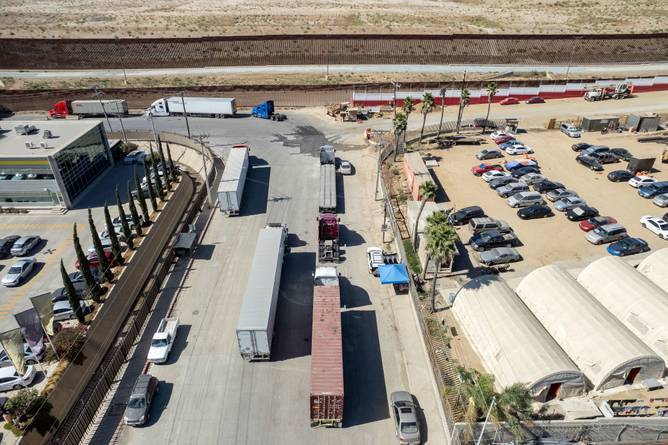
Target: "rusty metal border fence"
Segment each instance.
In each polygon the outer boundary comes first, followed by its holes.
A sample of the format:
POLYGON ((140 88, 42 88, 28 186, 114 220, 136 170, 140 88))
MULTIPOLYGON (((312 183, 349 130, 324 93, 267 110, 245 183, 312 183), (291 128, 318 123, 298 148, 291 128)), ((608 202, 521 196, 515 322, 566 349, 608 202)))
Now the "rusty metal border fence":
MULTIPOLYGON (((44 444, 48 443, 72 445, 78 444, 88 428, 134 343, 160 290, 160 285, 167 275, 174 258, 173 246, 176 241, 177 234, 186 230, 189 223, 194 219, 206 196, 206 190, 202 183, 197 183, 185 172, 180 184, 171 200, 163 210, 164 224, 170 224, 176 219, 176 227, 166 235, 161 234, 168 237, 156 262, 152 264, 148 280, 132 305, 129 313, 117 312, 116 318, 125 319, 120 330, 110 335, 115 335, 115 339, 107 347, 101 342, 97 342, 89 335, 87 342, 92 350, 92 357, 81 357, 82 362, 88 359, 93 361, 100 360, 99 365, 86 375, 75 375, 76 370, 72 368, 77 362, 76 358, 49 396, 47 403, 37 415, 33 424, 21 441, 21 445, 44 444), (68 374, 81 380, 76 391, 62 386, 68 374), (62 403, 58 416, 48 412, 62 403)), ((164 138, 201 152, 199 147, 183 136, 170 134, 160 134, 164 138)), ((107 304, 103 308, 104 314, 99 314, 113 317, 115 309, 120 309, 107 304)), ((213 166, 208 179, 213 180, 217 174, 213 166)), ((204 155, 213 162, 213 154, 207 149, 204 155)), ((137 297, 125 296, 125 301, 133 300, 137 297)), ((116 295, 117 300, 124 300, 122 296, 116 295)), ((157 236, 162 233, 150 231, 157 236)))

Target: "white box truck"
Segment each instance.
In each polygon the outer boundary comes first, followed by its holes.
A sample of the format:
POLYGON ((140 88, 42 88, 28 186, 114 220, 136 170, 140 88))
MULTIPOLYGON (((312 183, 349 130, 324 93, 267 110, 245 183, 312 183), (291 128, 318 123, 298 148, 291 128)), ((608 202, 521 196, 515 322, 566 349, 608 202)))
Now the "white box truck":
POLYGON ((236 115, 236 103, 234 98, 193 97, 178 97, 161 98, 155 101, 150 106, 145 112, 146 115, 161 116, 182 115, 185 113, 190 116, 227 117, 236 115))
POLYGON ((178 318, 172 318, 164 318, 160 323, 152 338, 151 346, 148 353, 147 361, 153 363, 165 363, 167 360, 175 340, 179 324, 178 318))
POLYGON ((288 250, 286 247, 288 231, 287 225, 282 224, 270 224, 260 230, 243 301, 236 331, 239 348, 241 357, 246 360, 270 360, 271 348, 281 275, 284 257, 288 250))
POLYGON ((249 148, 245 145, 236 145, 231 148, 217 191, 220 211, 229 216, 238 215, 240 211, 242 198, 244 190, 249 161, 249 148))

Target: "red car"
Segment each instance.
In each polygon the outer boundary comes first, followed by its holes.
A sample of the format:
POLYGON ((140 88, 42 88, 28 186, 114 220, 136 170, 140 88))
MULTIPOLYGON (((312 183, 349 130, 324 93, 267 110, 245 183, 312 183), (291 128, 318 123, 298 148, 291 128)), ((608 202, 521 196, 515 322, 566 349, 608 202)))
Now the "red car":
POLYGON ((526 103, 528 104, 545 103, 545 101, 542 97, 538 96, 534 96, 527 100, 526 103))
POLYGON ((503 171, 503 167, 501 165, 495 164, 487 164, 483 163, 478 165, 471 168, 471 171, 474 175, 479 176, 486 172, 494 170, 499 171, 503 171))
POLYGON ((506 136, 501 136, 494 139, 493 139, 496 144, 498 145, 511 141, 515 139, 515 137, 510 135, 504 135, 506 136))
MULTIPOLYGON (((99 267, 99 261, 96 253, 92 253, 87 256, 89 263, 91 269, 95 269, 99 267)), ((114 257, 112 251, 105 250, 104 252, 108 263, 111 265, 115 265, 114 257)), ((77 260, 74 266, 78 269, 80 268, 80 264, 78 260, 77 260)))
POLYGON ((500 105, 509 105, 518 104, 520 103, 519 99, 518 99, 514 97, 508 97, 499 102, 500 105))
POLYGON ((581 221, 579 224, 580 229, 586 232, 588 232, 594 229, 607 224, 612 224, 617 223, 617 219, 607 216, 597 216, 581 221))

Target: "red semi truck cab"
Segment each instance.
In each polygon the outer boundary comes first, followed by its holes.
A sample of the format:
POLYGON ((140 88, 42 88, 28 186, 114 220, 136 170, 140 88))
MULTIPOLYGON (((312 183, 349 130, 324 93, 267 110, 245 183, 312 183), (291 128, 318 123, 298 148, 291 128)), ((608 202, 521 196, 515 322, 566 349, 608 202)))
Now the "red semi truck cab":
POLYGON ((54 119, 61 118, 66 118, 70 113, 71 115, 71 110, 70 101, 62 100, 55 103, 52 108, 48 111, 49 117, 54 119))

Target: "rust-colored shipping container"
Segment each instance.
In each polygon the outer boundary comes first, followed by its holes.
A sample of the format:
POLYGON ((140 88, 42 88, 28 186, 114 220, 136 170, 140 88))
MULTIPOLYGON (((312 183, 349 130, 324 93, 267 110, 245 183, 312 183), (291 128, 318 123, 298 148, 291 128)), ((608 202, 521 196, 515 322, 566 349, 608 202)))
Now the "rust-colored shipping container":
POLYGON ((344 400, 343 367, 341 324, 340 299, 339 286, 331 286, 315 285, 314 289, 312 335, 310 404, 311 426, 322 426, 341 427, 343 418, 344 400))
POLYGON ((422 184, 428 181, 432 181, 431 175, 419 152, 413 152, 404 154, 403 171, 406 178, 408 187, 414 200, 419 201, 422 199, 421 198, 419 189, 422 184))

